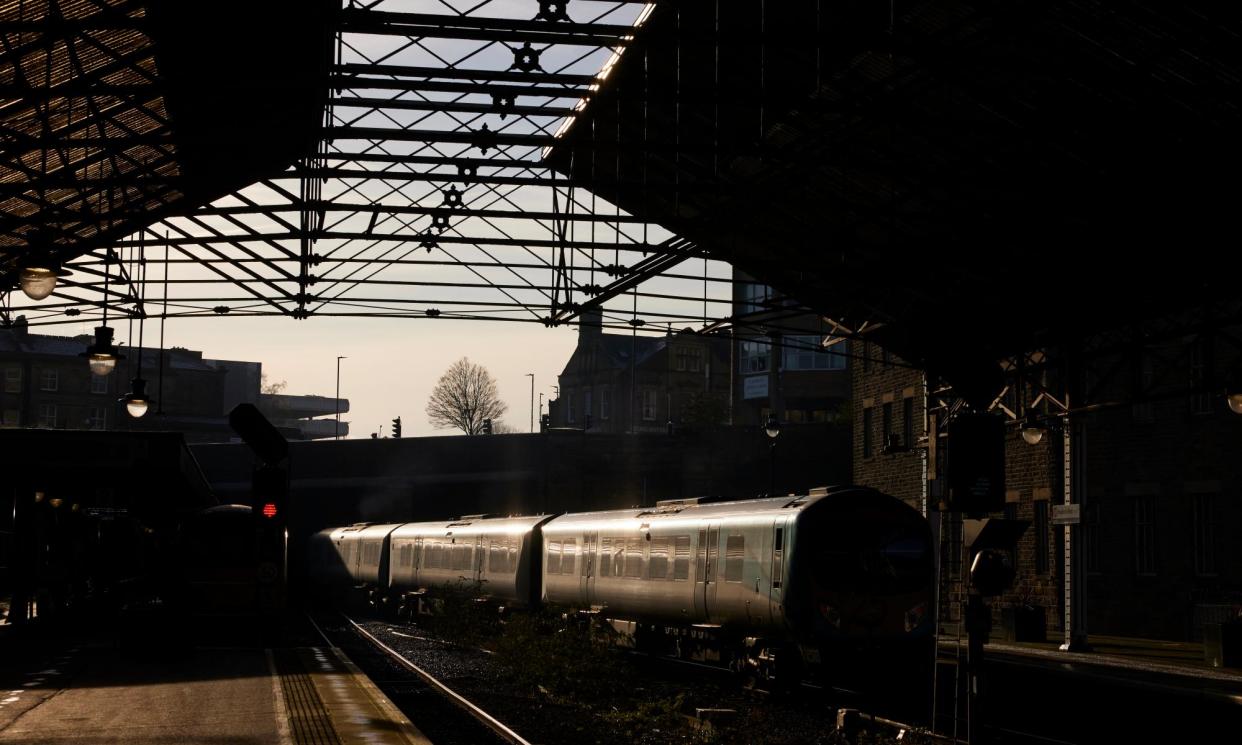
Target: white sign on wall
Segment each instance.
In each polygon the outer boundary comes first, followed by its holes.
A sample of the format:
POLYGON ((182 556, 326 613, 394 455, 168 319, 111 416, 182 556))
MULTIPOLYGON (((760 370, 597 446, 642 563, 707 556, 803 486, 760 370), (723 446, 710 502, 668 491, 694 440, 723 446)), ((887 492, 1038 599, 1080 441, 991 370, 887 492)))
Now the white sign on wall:
POLYGON ((766 374, 758 376, 752 376, 744 378, 743 387, 743 399, 750 400, 748 399, 765 398, 768 396, 768 376, 766 374))

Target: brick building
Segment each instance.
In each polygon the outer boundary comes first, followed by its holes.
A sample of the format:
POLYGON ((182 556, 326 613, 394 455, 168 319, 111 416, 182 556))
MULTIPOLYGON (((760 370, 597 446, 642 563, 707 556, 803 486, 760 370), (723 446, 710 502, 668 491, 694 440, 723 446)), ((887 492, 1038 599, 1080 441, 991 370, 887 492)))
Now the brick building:
MULTIPOLYGON (((1071 542, 1083 576, 1087 633, 1126 635, 1164 639, 1198 639, 1204 623, 1234 616, 1242 606, 1242 460, 1236 456, 1242 443, 1242 418, 1231 413, 1213 380, 1222 380, 1236 362, 1233 355, 1207 352, 1207 335, 1190 335, 1117 353, 1094 355, 1073 383, 1101 404, 1070 414, 1072 501, 1082 504, 1082 522, 1071 542)), ((960 598, 960 522, 938 511, 947 446, 943 425, 929 452, 929 413, 943 423, 945 411, 936 390, 924 395, 924 373, 867 342, 851 342, 852 352, 860 358, 853 367, 853 479, 895 495, 926 512, 941 537, 942 590, 949 601, 960 598)), ((992 408, 1010 420, 1005 446, 1006 506, 1002 516, 1032 521, 1013 554, 1018 574, 1013 590, 993 604, 998 621, 1007 607, 1026 604, 1042 607, 1050 634, 1060 628, 1063 615, 1064 527, 1052 524, 1053 507, 1064 502, 1064 434, 1053 426, 1036 445, 1023 440, 1020 418, 1040 389, 1009 370, 1006 387, 992 408)), ((942 603, 942 618, 956 618, 956 603, 942 603)), ((1046 416, 1061 413, 1046 402, 1033 407, 1046 416)))
MULTIPOLYGON (((198 351, 175 347, 162 351, 144 348, 139 368, 137 348, 122 348, 124 357, 106 377, 93 375, 81 354, 92 341, 90 336, 66 337, 32 333, 20 316, 11 328, 0 329, 0 426, 119 431, 178 431, 190 442, 222 442, 236 437, 227 420, 228 412, 239 403, 254 403, 270 413, 273 421, 291 440, 334 436, 334 422, 313 418, 334 414, 336 399, 313 396, 296 396, 260 393, 261 363, 207 359, 198 351), (129 416, 119 399, 130 391, 130 381, 140 370, 148 383, 147 394, 156 400, 147 415, 137 419, 129 416)), ((348 412, 348 401, 341 400, 341 412, 348 412)), ((341 422, 341 435, 348 433, 347 423, 341 422)))
POLYGON ((578 344, 558 379, 559 397, 549 402, 550 426, 584 429, 596 433, 652 433, 692 427, 727 423, 729 382, 728 349, 726 340, 686 332, 671 332, 661 337, 603 333, 598 312, 584 313, 579 328, 578 344))

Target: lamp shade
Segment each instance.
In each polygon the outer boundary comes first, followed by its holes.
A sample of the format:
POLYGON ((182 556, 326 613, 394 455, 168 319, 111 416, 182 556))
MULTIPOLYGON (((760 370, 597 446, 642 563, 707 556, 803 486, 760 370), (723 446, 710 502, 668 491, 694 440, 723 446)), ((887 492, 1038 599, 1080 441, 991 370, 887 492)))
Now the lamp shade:
POLYGON ((106 326, 95 327, 95 339, 80 356, 86 357, 92 375, 105 376, 111 373, 115 368, 117 360, 124 358, 112 343, 113 335, 113 329, 106 326))
POLYGON ((27 267, 20 271, 19 280, 21 289, 26 296, 32 300, 42 300, 51 295, 57 284, 57 273, 52 269, 41 267, 27 267))
POLYGON ((152 402, 146 393, 146 381, 140 377, 134 377, 131 382, 131 392, 120 399, 126 406, 127 411, 132 418, 140 418, 146 414, 152 402))
POLYGON ((1242 415, 1242 391, 1234 391, 1227 394, 1227 402, 1230 409, 1233 413, 1242 415))

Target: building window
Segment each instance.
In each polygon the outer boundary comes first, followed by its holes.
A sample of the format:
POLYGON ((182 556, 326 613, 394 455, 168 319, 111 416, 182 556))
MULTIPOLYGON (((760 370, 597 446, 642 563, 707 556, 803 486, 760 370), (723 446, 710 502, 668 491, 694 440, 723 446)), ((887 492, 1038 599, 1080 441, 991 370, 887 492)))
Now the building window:
POLYGON ((93 394, 107 394, 111 377, 110 375, 101 376, 91 374, 90 391, 93 394))
POLYGON ((873 412, 873 408, 864 408, 863 413, 862 425, 863 429, 862 435, 863 449, 863 457, 865 458, 873 456, 872 428, 873 412))
POLYGON ((1156 571, 1155 530, 1155 496, 1139 496, 1134 503, 1135 561, 1136 574, 1145 575, 1154 575, 1156 571))
POLYGON ((742 298, 743 296, 742 309, 742 313, 752 313, 759 312, 767 308, 767 302, 771 296, 771 290, 767 285, 756 283, 742 283, 742 298))
POLYGON ((881 447, 887 447, 892 434, 892 402, 882 404, 882 410, 881 447))
POLYGON ((94 430, 102 430, 106 429, 106 419, 107 409, 104 407, 90 407, 90 415, 87 421, 87 428, 94 430))
POLYGON ((646 421, 656 421, 657 391, 652 388, 644 388, 642 391, 642 419, 646 421))
POLYGON ((54 369, 43 369, 41 373, 40 384, 40 390, 52 392, 58 391, 58 386, 59 378, 58 371, 54 369))
POLYGON ((1208 361, 1210 357, 1207 347, 1208 342, 1207 338, 1200 338, 1191 343, 1189 353, 1189 373, 1190 407, 1191 412, 1197 414, 1210 413, 1213 409, 1213 396, 1206 390, 1208 386, 1208 361))
POLYGON ((845 369, 845 357, 835 352, 824 351, 822 345, 822 337, 815 335, 786 336, 782 353, 782 368, 786 370, 828 370, 845 369))
POLYGON ((1151 395, 1155 377, 1152 355, 1144 350, 1139 359, 1136 374, 1136 384, 1135 399, 1140 402, 1132 404, 1132 418, 1135 423, 1151 423, 1154 419, 1153 404, 1147 399, 1151 395))
POLYGON ((1214 527, 1215 523, 1215 494, 1197 494, 1192 497, 1193 513, 1194 566, 1196 575, 1203 576, 1213 576, 1217 574, 1214 527))
POLYGON ((765 341, 744 340, 739 343, 740 372, 747 373, 765 372, 769 369, 770 349, 770 343, 765 341))
POLYGON ((914 447, 915 439, 914 414, 914 402, 913 398, 905 398, 903 401, 903 439, 902 444, 904 448, 911 449, 914 447))
POLYGON ((679 346, 676 350, 676 371, 698 372, 702 369, 702 350, 697 348, 684 346, 679 346))
POLYGON ((611 411, 611 389, 606 387, 601 390, 600 407, 600 417, 602 420, 606 420, 610 419, 611 411))
POLYGON ((20 426, 20 411, 16 409, 4 409, 3 412, 2 419, 0 422, 3 426, 20 426))
POLYGON ((1084 506, 1082 538, 1082 548, 1085 570, 1094 573, 1102 571, 1100 548, 1100 505, 1096 503, 1089 503, 1084 506))
POLYGON ((9 367, 5 369, 4 389, 6 393, 20 393, 22 389, 22 368, 9 367))
POLYGON ((592 391, 588 388, 584 393, 584 405, 583 410, 584 418, 584 422, 588 424, 590 423, 593 411, 592 405, 593 401, 592 391))
POLYGON ((1034 512, 1033 522, 1035 545, 1035 572, 1041 574, 1049 573, 1049 537, 1049 502, 1045 500, 1038 500, 1033 503, 1034 512))
POLYGON ((566 390, 566 419, 567 423, 573 423, 576 421, 575 400, 575 396, 573 390, 566 390))
POLYGON ((57 406, 54 404, 39 404, 39 426, 46 428, 55 428, 57 425, 57 406))

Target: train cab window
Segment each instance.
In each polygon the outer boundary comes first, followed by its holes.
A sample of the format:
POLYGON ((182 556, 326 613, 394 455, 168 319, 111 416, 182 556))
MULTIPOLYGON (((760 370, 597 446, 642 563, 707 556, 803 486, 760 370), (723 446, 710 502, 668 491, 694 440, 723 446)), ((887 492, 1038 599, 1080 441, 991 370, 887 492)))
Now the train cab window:
POLYGON ((576 539, 566 539, 563 544, 561 564, 561 573, 566 574, 575 574, 576 558, 577 554, 576 539))
POLYGON ((690 553, 690 545, 691 539, 689 535, 683 535, 674 537, 674 574, 673 579, 676 581, 683 581, 687 580, 689 575, 690 553))
POLYGON ((611 554, 612 550, 612 542, 610 538, 602 538, 600 542, 599 567, 599 576, 604 577, 611 577, 611 572, 612 558, 611 554))
POLYGON ((735 534, 727 536, 725 562, 725 582, 734 583, 740 583, 743 579, 744 556, 745 552, 744 545, 744 536, 735 534))
POLYGON ((627 542, 625 553, 625 576, 628 578, 641 578, 643 574, 643 540, 632 540, 627 542))
POLYGON ((555 574, 559 574, 561 570, 561 541, 549 541, 547 551, 546 573, 550 575, 555 574))
POLYGON ((648 565, 648 579, 662 580, 667 579, 669 559, 669 540, 665 538, 658 538, 651 541, 648 565))

